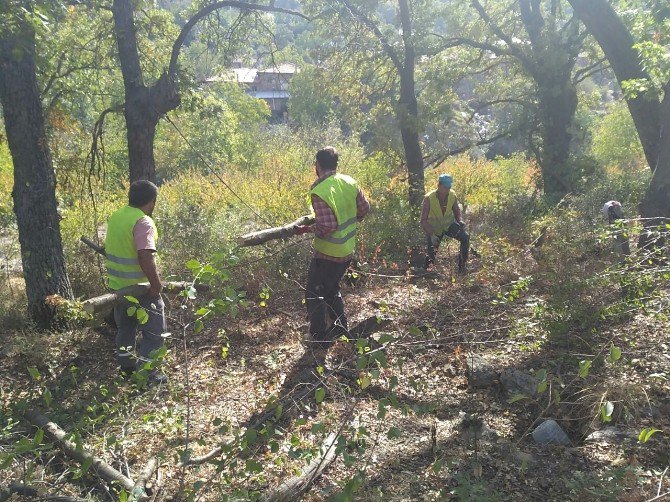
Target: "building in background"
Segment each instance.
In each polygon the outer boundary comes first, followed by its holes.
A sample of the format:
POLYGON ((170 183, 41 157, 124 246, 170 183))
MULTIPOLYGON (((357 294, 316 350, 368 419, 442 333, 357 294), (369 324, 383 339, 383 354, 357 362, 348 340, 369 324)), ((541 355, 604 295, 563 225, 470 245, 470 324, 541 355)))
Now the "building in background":
POLYGON ((271 122, 288 122, 289 83, 294 74, 299 72, 298 68, 291 64, 281 64, 264 69, 257 69, 242 67, 241 63, 235 62, 230 70, 220 76, 210 78, 206 82, 230 81, 239 83, 249 95, 265 101, 268 105, 271 112, 271 122))

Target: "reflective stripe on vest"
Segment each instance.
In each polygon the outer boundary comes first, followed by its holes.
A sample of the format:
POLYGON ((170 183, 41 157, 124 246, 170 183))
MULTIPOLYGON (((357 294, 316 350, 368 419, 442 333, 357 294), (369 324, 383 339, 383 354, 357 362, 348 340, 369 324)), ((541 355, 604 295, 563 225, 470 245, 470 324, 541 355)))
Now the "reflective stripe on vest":
MULTIPOLYGON (((108 221, 107 235, 105 240, 106 264, 109 287, 114 290, 142 282, 147 282, 148 280, 141 268, 139 262, 133 234, 133 229, 137 222, 146 215, 140 209, 129 206, 125 206, 112 214, 108 221)), ((156 232, 153 220, 150 220, 156 232)), ((158 236, 155 231, 156 241, 158 236)))
POLYGON ((337 229, 329 235, 323 238, 319 237, 314 237, 314 246, 315 250, 328 256, 337 257, 345 257, 353 253, 356 242, 355 238, 358 226, 357 213, 357 202, 358 187, 356 182, 352 177, 337 173, 326 178, 312 188, 310 194, 317 196, 329 206, 335 215, 338 223, 337 229))
POLYGON ((429 202, 429 209, 428 222, 435 234, 442 235, 455 220, 453 212, 453 206, 456 201, 456 195, 451 189, 448 196, 444 215, 438 198, 437 189, 428 193, 425 197, 429 202))

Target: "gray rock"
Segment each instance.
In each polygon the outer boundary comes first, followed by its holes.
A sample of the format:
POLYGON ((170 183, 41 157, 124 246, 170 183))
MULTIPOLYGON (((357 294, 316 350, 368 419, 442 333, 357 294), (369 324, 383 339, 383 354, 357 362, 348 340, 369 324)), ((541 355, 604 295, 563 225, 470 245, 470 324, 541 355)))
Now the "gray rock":
POLYGON ((569 438, 560 426, 555 420, 549 419, 540 424, 532 433, 533 439, 539 444, 560 444, 568 446, 572 444, 569 438))
POLYGON ((466 356, 466 361, 468 376, 468 383, 472 388, 481 389, 491 387, 497 385, 498 379, 498 374, 492 367, 484 357, 476 354, 470 354, 466 356))
POLYGON ((521 394, 532 397, 537 393, 537 388, 538 382, 532 375, 513 369, 505 369, 500 376, 500 380, 503 386, 510 395, 521 394))

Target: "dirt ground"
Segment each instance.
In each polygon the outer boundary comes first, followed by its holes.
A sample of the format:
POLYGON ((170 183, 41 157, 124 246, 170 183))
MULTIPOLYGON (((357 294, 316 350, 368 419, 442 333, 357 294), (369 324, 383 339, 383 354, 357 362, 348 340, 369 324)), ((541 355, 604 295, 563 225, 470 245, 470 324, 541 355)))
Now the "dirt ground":
POLYGON ((0 489, 21 480, 46 494, 71 496, 92 500, 116 500, 120 496, 91 470, 84 472, 52 445, 16 450, 21 438, 35 438, 35 430, 21 416, 21 409, 38 408, 68 432, 77 431, 82 446, 134 480, 151 455, 160 457, 159 473, 150 483, 152 500, 214 500, 255 498, 302 471, 329 434, 339 432, 344 439, 337 458, 304 494, 307 500, 345 499, 350 491, 354 500, 660 500, 670 489, 666 476, 670 460, 670 342, 666 292, 662 292, 652 307, 634 310, 629 316, 586 326, 568 324, 560 337, 547 330, 541 307, 549 300, 541 278, 509 300, 510 282, 534 271, 531 257, 520 258, 495 277, 476 259, 467 277, 455 276, 451 255, 445 255, 430 275, 412 278, 399 272, 360 273, 343 288, 351 331, 368 319, 368 326, 352 343, 339 342, 328 348, 301 343, 307 326, 300 288, 290 279, 274 287, 264 308, 255 297, 236 319, 225 317, 209 323, 199 335, 179 327, 185 318, 178 298, 170 299, 170 351, 165 366, 169 384, 140 391, 115 375, 113 330, 103 325, 57 334, 36 334, 30 331, 2 334, 0 451, 4 468, 0 475, 0 489), (548 388, 535 396, 519 398, 506 391, 498 376, 502 371, 519 371, 538 377, 546 369, 548 388), (538 445, 531 433, 540 422, 554 418, 568 434, 571 445, 538 445), (474 353, 490 365, 491 383, 474 387, 470 370, 474 353), (187 446, 190 459, 223 445, 224 451, 210 462, 178 468, 187 446), (593 431, 615 426, 612 436, 587 439, 593 431), (638 439, 641 429, 660 429, 645 443, 638 439), (579 361, 594 361, 587 376, 579 376, 579 361), (605 360, 613 346, 622 351, 615 363, 605 360), (609 401, 614 407, 604 423, 600 409, 609 401), (250 425, 259 431, 252 440, 244 433, 250 425), (380 319, 379 326, 369 326, 371 316, 380 319), (356 367, 362 355, 369 361, 356 367))

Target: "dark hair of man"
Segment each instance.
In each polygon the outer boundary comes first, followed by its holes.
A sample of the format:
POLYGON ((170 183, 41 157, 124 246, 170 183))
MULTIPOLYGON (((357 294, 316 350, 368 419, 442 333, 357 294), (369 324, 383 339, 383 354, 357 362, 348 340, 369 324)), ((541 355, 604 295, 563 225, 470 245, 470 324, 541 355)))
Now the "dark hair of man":
POLYGON ((156 199, 158 194, 158 187, 153 183, 147 180, 139 180, 132 183, 130 186, 128 194, 129 205, 133 207, 140 208, 156 199))
POLYGON ((316 160, 323 171, 327 171, 336 170, 339 156, 337 151, 334 147, 328 146, 319 150, 316 154, 316 160))

